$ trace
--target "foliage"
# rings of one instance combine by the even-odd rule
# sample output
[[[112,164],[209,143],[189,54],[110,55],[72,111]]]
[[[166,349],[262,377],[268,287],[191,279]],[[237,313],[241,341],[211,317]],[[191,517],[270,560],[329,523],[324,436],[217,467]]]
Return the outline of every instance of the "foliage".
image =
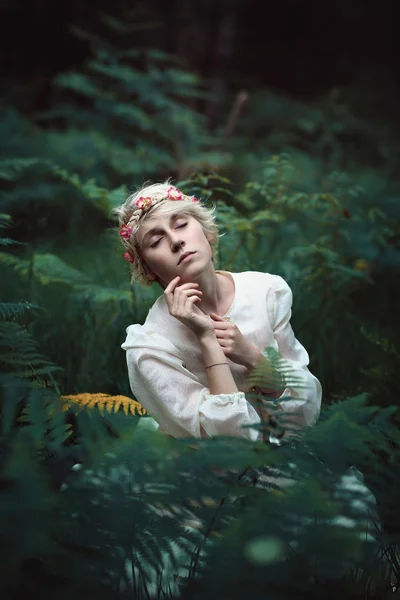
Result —
[[[294,95],[290,96],[270,87],[263,87],[252,91],[249,96],[247,109],[238,121],[234,138],[230,142],[233,159],[229,172],[238,187],[250,179],[259,180],[266,160],[275,154],[283,152],[289,153],[297,166],[296,182],[309,191],[320,186],[322,179],[334,171],[351,173],[352,177],[365,181],[369,186],[381,183],[392,186],[396,178],[395,171],[400,149],[398,142],[397,129],[393,122],[382,128],[382,120],[389,116],[366,108],[373,94],[372,90],[366,93],[355,86],[349,87],[333,87],[325,93],[307,101]]]
[[[305,595],[321,598],[333,596],[387,598],[398,571],[398,530],[385,526],[395,522],[398,503],[395,481],[398,469],[400,441],[397,409],[368,407],[364,396],[334,404],[304,436],[277,447],[234,439],[178,440],[138,428],[139,417],[119,411],[96,412],[83,407],[87,400],[116,409],[120,402],[102,394],[61,398],[52,390],[7,378],[1,385],[2,494],[1,499],[2,522],[8,523],[2,532],[2,542],[10,550],[1,574],[3,595],[36,594],[40,588],[42,597],[123,597],[133,593],[137,598],[162,595],[198,599],[217,593],[220,598],[237,598],[269,588],[271,597],[284,598]],[[36,360],[35,354],[29,354],[30,342],[16,348],[17,364]],[[47,280],[38,280],[41,286],[73,285],[73,277],[60,282],[49,267]],[[358,478],[364,472],[379,501],[379,518],[371,496]],[[392,342],[371,338],[379,342],[383,352],[396,359],[397,353]],[[72,400],[66,412],[62,410],[64,400]],[[17,331],[18,323],[5,323]],[[37,382],[48,375],[43,371]],[[348,470],[354,464],[360,471]]]
[[[1,543],[8,550],[0,568],[2,597],[39,596],[53,598],[179,597],[196,600],[212,596],[230,600],[267,591],[270,598],[389,598],[399,581],[399,401],[397,308],[399,259],[398,184],[390,179],[396,155],[389,143],[345,109],[336,95],[329,98],[325,106],[302,106],[262,91],[239,126],[237,139],[226,140],[224,149],[208,132],[206,119],[195,109],[206,95],[198,78],[165,52],[135,47],[127,39],[132,24],[105,18],[115,35],[75,31],[91,48],[91,57],[82,68],[57,75],[49,109],[25,117],[13,106],[0,126],[0,227],[8,234],[0,239],[1,286],[0,321],[0,489]],[[162,178],[173,173],[186,178],[177,185],[217,206],[217,220],[222,232],[217,267],[237,271],[254,269],[283,275],[294,292],[293,325],[297,336],[310,353],[310,368],[322,382],[325,406],[318,424],[303,435],[284,436],[281,445],[253,444],[240,439],[180,440],[146,430],[148,419],[130,394],[123,351],[119,350],[127,324],[143,322],[160,289],[131,289],[109,217],[109,210],[124,199],[134,178]],[[291,424],[282,420],[277,401],[273,421],[257,426],[269,433]],[[362,169],[356,159],[345,159],[354,139],[363,140]],[[382,171],[368,173],[371,155]],[[254,372],[252,384],[261,384],[264,371]],[[272,355],[288,380],[294,375]],[[232,162],[220,173],[214,170],[229,158]]]
[[[117,412],[121,407],[127,416],[130,413],[134,415],[138,414],[143,416],[147,414],[145,409],[136,401],[124,396],[112,396],[108,394],[89,394],[86,393],[82,394],[60,396],[60,400],[63,401],[63,409],[68,410],[72,403],[76,404],[80,406],[90,408],[97,407],[99,411]]]
[[[365,398],[355,398],[332,407],[317,426],[309,430],[301,441],[276,447],[236,439],[180,440],[132,428],[132,415],[121,415],[122,421],[115,421],[108,414],[114,433],[99,427],[95,413],[82,409],[76,415],[75,444],[84,446],[83,463],[66,472],[60,492],[54,467],[71,459],[71,428],[63,422],[61,406],[46,390],[25,391],[24,427],[10,428],[15,412],[15,394],[23,387],[3,388],[2,446],[8,440],[8,451],[3,459],[1,504],[3,527],[2,540],[9,550],[7,560],[1,564],[2,595],[38,592],[66,597],[124,597],[128,593],[140,598],[164,593],[185,598],[202,598],[216,592],[220,598],[241,598],[245,589],[254,593],[267,587],[273,598],[296,597],[305,593],[321,598],[333,598],[333,589],[344,596],[362,592],[366,598],[389,598],[387,585],[397,564],[395,536],[388,537],[374,527],[373,499],[354,473],[344,475],[351,464],[368,467],[376,486],[385,485],[387,504],[395,490],[399,446],[398,411],[365,407]],[[390,452],[390,461],[383,467],[375,455],[378,448]],[[278,492],[276,473],[281,472],[289,483]],[[189,572],[183,565],[190,560]],[[174,582],[173,572],[181,573]]]
[[[13,372],[15,376],[33,378],[37,379],[38,377],[46,375],[52,377],[52,373],[61,369],[57,367],[38,352],[36,343],[30,334],[17,323],[10,322],[0,323],[0,365],[8,372]]]
[[[0,320],[6,320],[13,319],[28,310],[34,308],[38,308],[37,306],[24,302],[8,303],[0,302]]]
[[[326,401],[334,394],[355,394],[362,389],[360,379],[354,376],[359,371],[360,355],[365,362],[363,366],[367,371],[372,365],[373,356],[370,345],[361,333],[373,327],[373,316],[367,312],[370,297],[376,306],[386,306],[385,314],[380,313],[380,326],[390,336],[394,306],[388,298],[394,297],[398,288],[395,276],[400,267],[400,255],[398,247],[399,217],[398,210],[388,214],[382,210],[376,198],[370,198],[360,186],[355,184],[345,174],[333,173],[325,180],[325,188],[316,193],[305,192],[296,185],[296,169],[288,155],[273,156],[265,165],[262,180],[247,183],[244,191],[236,195],[234,206],[219,200],[223,187],[225,198],[230,198],[229,181],[214,173],[207,176],[197,174],[181,183],[193,192],[216,202],[218,208],[217,217],[220,228],[225,235],[220,239],[219,262],[225,269],[266,271],[282,275],[291,285],[294,296],[294,330],[309,352],[312,360],[311,368],[322,380]],[[349,342],[343,347],[344,337]]]
[[[161,51],[144,47],[132,49],[130,30],[120,31],[117,45],[113,40],[112,28],[107,20],[104,29],[104,36],[87,32],[74,28],[75,35],[91,44],[92,57],[81,70],[62,73],[55,78],[56,91],[55,106],[41,116],[48,123],[60,123],[69,125],[67,130],[52,131],[49,138],[51,146],[61,148],[65,166],[75,172],[96,173],[96,178],[102,185],[133,176],[142,178],[157,172],[172,172],[177,164],[188,160],[199,161],[206,159],[203,150],[208,140],[205,127],[205,119],[192,106],[193,99],[205,97],[199,78],[176,63],[176,59]]]

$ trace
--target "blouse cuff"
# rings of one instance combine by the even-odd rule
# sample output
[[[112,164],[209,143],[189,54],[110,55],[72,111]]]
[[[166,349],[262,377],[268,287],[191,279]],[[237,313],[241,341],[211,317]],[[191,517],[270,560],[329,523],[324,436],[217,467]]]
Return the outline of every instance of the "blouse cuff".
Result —
[[[224,405],[231,403],[237,402],[245,398],[245,393],[240,391],[224,394],[213,394],[207,389],[204,396],[205,400],[211,400],[220,403]]]
[[[256,442],[259,438],[259,430],[250,427],[243,428],[244,425],[255,424],[259,423],[260,419],[256,411],[247,400],[244,392],[240,391],[228,394],[220,394],[216,395],[212,394],[207,390],[204,395],[204,401],[201,405],[199,411],[200,424],[208,436],[224,435],[231,436],[237,436],[239,431],[240,436]]]

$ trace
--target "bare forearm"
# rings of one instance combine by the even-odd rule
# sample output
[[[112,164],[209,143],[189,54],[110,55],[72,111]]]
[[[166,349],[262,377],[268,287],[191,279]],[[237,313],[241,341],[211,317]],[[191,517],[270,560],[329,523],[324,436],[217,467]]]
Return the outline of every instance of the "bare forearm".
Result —
[[[230,369],[227,359],[215,335],[208,335],[198,339],[202,354],[204,366],[207,367],[211,365],[216,365],[206,369],[208,380],[208,386],[211,393],[216,395],[221,394],[228,394],[237,392],[238,390]]]

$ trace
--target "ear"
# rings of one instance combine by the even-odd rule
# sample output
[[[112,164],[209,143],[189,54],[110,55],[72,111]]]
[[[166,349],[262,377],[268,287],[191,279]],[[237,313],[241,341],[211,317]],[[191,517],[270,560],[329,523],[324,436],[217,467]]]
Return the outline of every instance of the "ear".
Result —
[[[145,277],[150,281],[154,281],[156,279],[156,275],[153,272],[149,267],[145,261],[143,261],[143,269]]]
[[[214,263],[215,251],[215,244],[218,239],[213,236],[207,233],[206,238],[209,243],[210,247],[212,251],[212,260]]]
[[[206,238],[210,245],[212,247],[216,240],[214,239],[216,238],[211,235],[212,234],[208,234],[207,233]]]

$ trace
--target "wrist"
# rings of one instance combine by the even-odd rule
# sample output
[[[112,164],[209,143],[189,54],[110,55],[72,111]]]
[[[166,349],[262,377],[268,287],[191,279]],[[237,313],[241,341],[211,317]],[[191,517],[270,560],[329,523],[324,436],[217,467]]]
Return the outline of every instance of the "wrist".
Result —
[[[215,331],[213,330],[208,331],[197,334],[198,342],[199,340],[200,345],[206,345],[210,343],[213,343],[217,340]]]

